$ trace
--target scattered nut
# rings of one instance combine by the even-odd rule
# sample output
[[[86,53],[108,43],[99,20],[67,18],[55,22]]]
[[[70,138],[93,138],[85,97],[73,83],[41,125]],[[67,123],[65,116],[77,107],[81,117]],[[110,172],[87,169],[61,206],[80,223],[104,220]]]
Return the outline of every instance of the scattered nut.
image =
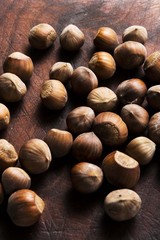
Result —
[[[160,74],[160,51],[155,51],[157,52],[154,52],[147,57],[143,67],[144,70],[147,78],[152,81],[155,82],[160,82],[160,76],[159,78]]]
[[[69,80],[70,79],[73,72],[73,68],[71,64],[67,62],[56,62],[51,68],[49,73],[50,79],[56,79],[60,81],[64,84],[66,84]]]
[[[146,97],[147,97],[147,101],[150,107],[154,109],[155,110],[159,111],[160,109],[160,85],[157,85],[153,86],[148,89]]]
[[[9,125],[10,121],[10,111],[9,110],[4,104],[0,103],[0,130],[1,130],[5,128]]]
[[[160,144],[160,112],[158,112],[154,114],[150,119],[147,130],[148,130],[148,135],[149,139],[150,139],[157,144]]]
[[[145,42],[146,42],[148,38],[148,34],[146,28],[142,26],[134,25],[135,26],[131,26],[125,29],[122,36],[123,42],[130,41],[134,41],[139,42],[143,44],[145,44]]]

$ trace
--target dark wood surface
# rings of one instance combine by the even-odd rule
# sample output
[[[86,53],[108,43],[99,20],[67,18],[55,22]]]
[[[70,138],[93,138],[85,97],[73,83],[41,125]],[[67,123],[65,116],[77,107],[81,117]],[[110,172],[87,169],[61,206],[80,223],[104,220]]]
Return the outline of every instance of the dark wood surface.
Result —
[[[49,70],[53,63],[57,61],[69,61],[75,68],[81,65],[88,66],[88,62],[94,50],[93,43],[93,38],[98,28],[102,26],[108,26],[114,29],[118,34],[120,41],[123,30],[127,27],[133,25],[142,25],[146,27],[149,34],[149,38],[146,44],[148,54],[160,48],[160,26],[159,22],[160,12],[160,0],[116,0],[110,1],[62,0],[23,0],[19,1],[13,0],[0,0],[0,27],[1,31],[0,38],[0,72],[3,73],[2,66],[5,59],[11,52],[20,51],[32,57],[35,68],[34,73],[27,86],[28,91],[22,102],[14,104],[7,104],[11,112],[11,122],[8,128],[4,131],[0,133],[0,137],[6,139],[12,143],[18,151],[23,143],[32,138],[38,138],[43,139],[47,131],[51,128],[67,129],[65,119],[68,112],[76,106],[85,104],[85,99],[81,100],[77,100],[71,93],[69,96],[69,101],[64,110],[57,112],[47,110],[41,105],[39,94],[43,82],[49,78]],[[86,196],[76,193],[72,188],[70,180],[70,169],[75,162],[71,155],[63,159],[54,160],[49,170],[45,173],[32,178],[32,189],[36,191],[45,201],[46,205],[45,210],[40,220],[35,226],[27,228],[19,228],[13,225],[6,214],[6,203],[4,203],[0,210],[0,240],[7,240],[11,239],[20,240],[88,240],[160,240],[160,173],[159,154],[158,148],[156,155],[151,163],[147,166],[142,168],[140,181],[134,189],[138,192],[142,199],[142,208],[137,217],[129,221],[118,223],[111,220],[105,215],[103,208],[103,202],[105,197],[113,188],[105,181],[101,189],[96,193]],[[59,35],[63,28],[71,22],[81,28],[85,35],[85,43],[81,50],[75,54],[67,54],[61,50],[59,43],[59,39],[57,39],[54,46],[45,51],[37,51],[30,48],[28,42],[28,33],[30,28],[41,22],[45,22],[51,24],[56,30]],[[130,72],[118,71],[113,78],[100,84],[115,89],[119,82],[130,77],[143,77],[143,72],[138,70]]]

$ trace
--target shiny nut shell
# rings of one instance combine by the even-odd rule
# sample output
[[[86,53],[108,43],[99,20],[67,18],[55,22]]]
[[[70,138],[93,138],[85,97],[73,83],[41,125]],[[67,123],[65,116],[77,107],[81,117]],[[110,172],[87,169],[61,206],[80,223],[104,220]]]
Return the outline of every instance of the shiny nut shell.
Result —
[[[143,67],[144,70],[147,78],[152,81],[155,82],[160,82],[160,76],[159,78],[160,74],[160,51],[155,51],[157,52],[154,52],[147,57]]]
[[[73,72],[73,68],[71,64],[67,62],[56,62],[51,68],[49,73],[50,79],[56,79],[60,81],[64,84],[66,84],[69,80]]]
[[[157,144],[160,144],[160,112],[158,112],[154,114],[150,119],[147,130],[148,130],[148,134],[147,135],[149,139],[150,139]]]
[[[122,36],[123,42],[128,41],[134,41],[139,42],[143,44],[145,44],[145,42],[146,42],[148,38],[148,34],[146,28],[142,26],[134,25],[132,26],[131,26],[125,29]]]
[[[0,130],[4,129],[9,125],[10,121],[10,111],[9,110],[4,104],[0,103]]]
[[[154,86],[153,86],[148,89],[146,97],[147,97],[147,101],[149,106],[155,110],[159,111],[160,109],[160,85],[156,85]]]

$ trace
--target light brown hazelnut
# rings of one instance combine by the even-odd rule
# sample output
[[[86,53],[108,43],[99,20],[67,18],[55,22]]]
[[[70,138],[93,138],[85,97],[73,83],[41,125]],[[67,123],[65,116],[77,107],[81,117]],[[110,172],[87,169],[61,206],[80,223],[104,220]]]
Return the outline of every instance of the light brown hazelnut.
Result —
[[[27,82],[29,80],[32,75],[33,71],[34,68],[33,63],[30,57],[20,52],[14,52],[8,56],[5,61],[3,67],[4,72],[9,72],[14,74],[18,76],[22,81]]]
[[[138,42],[132,41],[127,41],[117,46],[114,51],[114,58],[116,62],[121,68],[126,69],[128,70],[137,68],[141,66],[144,62],[146,58],[147,54],[146,47],[145,49],[144,45]]]
[[[112,219],[116,221],[124,221],[129,220],[133,218],[137,215],[141,208],[141,205],[142,201],[140,197],[135,191],[128,189],[118,189],[120,190],[115,190],[109,193],[106,197],[104,203],[104,208],[107,215]]]
[[[130,104],[130,103],[137,104],[141,105],[143,101],[147,92],[147,88],[145,83],[140,79],[136,78],[131,78],[133,79],[129,79],[122,82],[118,85],[116,92],[118,98],[123,105]]]
[[[128,130],[126,125],[120,116],[115,113],[109,112],[103,112],[99,114],[98,114],[95,119],[93,125],[93,130],[102,142],[104,144],[111,146],[115,146],[123,144],[127,139],[128,135]]]
[[[73,138],[71,133],[67,131],[63,130],[61,130],[53,128],[48,131],[44,139],[44,140],[48,145],[50,149],[52,154],[52,158],[59,158],[64,156],[68,154],[72,146],[73,142]]]
[[[56,79],[60,81],[64,84],[66,84],[69,80],[73,72],[73,68],[71,64],[67,62],[56,62],[51,68],[49,73],[50,79]]]
[[[44,104],[44,106],[51,110],[60,110],[64,108],[68,100],[68,95],[65,87],[60,81],[56,80],[46,80],[43,84],[42,86],[40,95],[42,103]]]
[[[34,48],[39,49],[45,49],[49,47],[53,44],[57,37],[57,34],[55,30],[51,25],[45,23],[41,23],[31,28],[29,34],[28,38],[29,40],[30,45]]]
[[[103,173],[100,167],[99,167],[94,164],[86,162],[82,162],[77,164],[71,169],[71,179],[73,187],[79,192],[87,194],[92,193],[98,190],[102,184],[103,180]]]
[[[98,137],[92,132],[86,132],[88,133],[83,133],[77,136],[74,141],[72,147],[72,153],[75,158],[76,159],[81,162],[92,162],[92,163],[97,161],[101,157],[102,151],[102,144]]]
[[[89,62],[89,67],[96,75],[100,80],[105,80],[112,77],[114,74],[116,70],[116,65],[115,61],[112,56],[111,54],[101,51],[103,52],[98,52],[94,53]]]
[[[104,174],[109,183],[117,187],[124,188],[133,188],[137,183],[140,177],[140,169],[139,164],[136,160],[125,154],[119,151],[113,151],[105,157],[102,163],[102,168],[104,172]]]
[[[71,86],[74,92],[75,93],[79,95],[86,95],[93,89],[97,87],[98,87],[98,80],[96,76],[93,71],[88,68],[81,66],[74,70],[70,80]]]
[[[160,144],[160,112],[158,112],[154,114],[150,119],[150,122],[149,120],[147,131],[148,129],[148,134],[147,134],[149,139],[150,139],[157,144]]]
[[[66,121],[68,129],[71,133],[75,134],[79,134],[85,132],[90,131],[95,117],[94,111],[89,107],[84,106],[80,106],[72,110],[67,116]]]
[[[18,167],[9,167],[3,172],[2,177],[2,185],[3,183],[4,190],[6,194],[10,194],[18,190],[22,189],[26,189],[30,188],[31,184],[31,179],[29,175],[22,169]]]
[[[27,189],[23,189],[15,192],[9,197],[8,201],[7,212],[10,218],[15,225],[22,227],[27,227],[35,224],[39,219],[43,212],[45,205],[44,201],[33,191]]]
[[[4,104],[0,103],[0,130],[4,129],[9,125],[10,121],[10,111],[9,110]]]
[[[160,51],[155,51],[157,52],[154,52],[147,57],[145,62],[143,68],[145,72],[146,77],[150,80],[154,82],[158,82],[159,84],[160,80]]]
[[[125,29],[122,36],[123,42],[130,41],[134,41],[139,42],[143,44],[145,44],[145,42],[146,42],[148,38],[148,34],[146,28],[142,26],[134,25],[132,26],[131,26]]]
[[[49,167],[52,159],[50,150],[48,146],[43,140],[37,139],[31,139],[24,143],[20,149],[19,154],[19,160],[23,168],[28,172],[32,174],[39,174],[45,172]]]
[[[148,89],[148,90],[146,95],[148,104],[149,104],[149,106],[155,110],[159,111],[160,109],[160,85],[156,85],[151,87]]]
[[[87,99],[87,105],[91,108],[97,113],[109,111],[114,111],[116,108],[118,100],[116,94],[110,89],[106,87],[99,87],[94,89],[88,94]]]

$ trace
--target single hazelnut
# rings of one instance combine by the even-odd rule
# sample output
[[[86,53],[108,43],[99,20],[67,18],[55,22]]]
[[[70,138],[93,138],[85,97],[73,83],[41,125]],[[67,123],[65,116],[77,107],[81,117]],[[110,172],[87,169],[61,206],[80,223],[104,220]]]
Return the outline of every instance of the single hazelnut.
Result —
[[[10,218],[15,225],[22,227],[27,227],[35,224],[39,219],[43,212],[45,205],[44,201],[33,191],[27,189],[23,189],[15,192],[9,197],[8,201],[7,212]]]
[[[37,139],[31,139],[21,146],[19,153],[19,160],[23,168],[28,172],[32,174],[39,174],[45,172],[49,167],[52,159],[50,150],[48,146],[43,140]]]
[[[41,93],[40,94],[41,100],[45,107],[52,110],[60,110],[65,107],[66,104],[68,100],[68,95],[65,87],[60,81],[56,80],[46,80],[43,84],[41,89]]]
[[[4,199],[4,191],[1,181],[0,183],[0,205],[3,203]]]
[[[94,39],[94,44],[100,51],[104,51],[108,52],[109,50],[109,52],[114,50],[118,45],[119,44],[118,37],[115,31],[112,29],[108,27],[100,27],[98,30]]]
[[[123,105],[130,104],[130,103],[137,104],[141,105],[143,101],[147,92],[147,88],[145,83],[140,79],[136,78],[131,78],[133,79],[129,79],[122,82],[118,85],[116,92],[118,98]]]
[[[44,140],[48,145],[50,149],[52,154],[52,158],[58,158],[63,157],[68,154],[72,146],[73,142],[73,138],[71,133],[67,131],[63,130],[61,130],[53,128],[48,131],[44,139]]]
[[[92,132],[86,132],[88,133],[83,133],[77,136],[73,142],[72,149],[72,153],[75,158],[76,159],[81,162],[96,162],[101,157],[102,151],[102,144],[98,137]]]
[[[84,39],[85,40],[83,32],[76,26],[72,24],[69,24],[69,25],[65,27],[60,35],[60,42],[61,46],[64,50],[71,51],[76,51],[80,49],[84,43]]]
[[[66,121],[68,129],[71,133],[75,134],[79,134],[81,133],[90,131],[95,117],[94,111],[89,107],[84,106],[80,106],[72,110],[67,116]]]
[[[127,139],[128,135],[128,131],[127,127],[125,123],[120,116],[115,113],[109,112],[103,112],[99,114],[98,114],[95,119],[93,125],[93,130],[102,142],[103,144],[111,146],[115,146],[123,144]]]
[[[148,124],[149,120],[149,115],[147,111],[142,107],[136,104],[126,104],[122,109],[120,114],[123,120],[126,124],[130,133],[137,134],[139,134],[143,132],[146,128]]]
[[[123,42],[129,41],[133,41],[140,42],[140,43],[145,44],[145,42],[146,42],[148,38],[148,34],[146,28],[142,26],[134,25],[132,26],[131,26],[125,29],[123,33],[122,38]]]
[[[98,80],[96,76],[93,71],[88,68],[81,66],[74,70],[70,80],[71,86],[74,92],[75,93],[79,95],[86,95],[92,90],[97,87],[98,87]]]
[[[99,87],[94,89],[88,94],[87,99],[87,105],[91,108],[97,113],[109,111],[114,111],[116,108],[118,100],[116,94],[110,89],[106,87]]]
[[[112,56],[111,54],[101,51],[103,52],[98,52],[94,53],[89,62],[89,67],[96,75],[100,80],[105,80],[112,77],[114,74],[116,70],[116,65],[115,61]]]
[[[141,66],[144,62],[146,58],[147,54],[146,47],[145,49],[144,45],[138,42],[132,41],[127,41],[117,46],[114,51],[114,58],[116,62],[121,68],[126,69],[128,70],[137,68]]]
[[[156,144],[152,141],[146,137],[141,136],[136,138],[135,138],[131,141],[130,141],[126,147],[126,151],[125,149],[126,154],[127,154],[139,162],[140,165],[145,165],[149,163],[153,158],[156,150]]]
[[[0,130],[4,129],[9,125],[10,121],[10,111],[9,110],[4,104],[0,103]]]
[[[28,37],[30,45],[34,48],[39,49],[45,49],[49,47],[53,44],[57,37],[57,34],[55,30],[51,25],[45,23],[41,23],[37,25],[30,29],[29,35]]]
[[[141,204],[142,202],[140,197],[135,191],[128,189],[118,189],[120,190],[115,190],[109,193],[106,197],[104,201],[104,209],[107,215],[112,219],[119,222],[129,220],[133,218],[137,215],[141,208]]]
[[[99,167],[94,164],[86,162],[81,162],[77,164],[71,169],[71,181],[74,188],[79,192],[87,194],[92,193],[98,190],[102,184],[103,180],[103,173],[100,167]]]
[[[73,72],[73,68],[71,64],[67,62],[56,62],[51,68],[49,73],[50,79],[56,79],[60,81],[64,84],[66,84],[69,80],[70,79]]]
[[[31,184],[31,179],[27,173],[22,169],[18,167],[9,167],[3,172],[2,177],[2,182],[4,189],[4,190],[6,194],[10,194],[18,190],[22,189],[26,189],[30,188]]]
[[[18,160],[18,155],[13,145],[6,140],[4,139],[0,139],[0,172],[3,172],[6,168],[15,166]]]
[[[113,151],[105,157],[102,163],[102,168],[104,172],[104,174],[109,183],[117,187],[123,188],[133,188],[137,183],[140,177],[140,169],[139,164],[136,160],[125,154],[119,151]]]
[[[7,102],[15,102],[19,101],[23,98],[27,91],[26,85],[22,82],[20,78],[14,74],[10,73],[5,73],[1,75],[0,76],[0,98]]]
[[[154,82],[160,82],[160,51],[155,51],[157,52],[154,52],[147,57],[145,62],[143,68],[145,72],[146,77],[150,80]]]
[[[149,106],[155,110],[159,111],[160,109],[160,85],[157,85],[150,87],[147,92],[146,96],[147,100]]]
[[[150,139],[157,144],[160,144],[160,112],[158,112],[154,114],[150,119],[150,122],[149,120],[147,131],[148,129],[148,134],[147,134],[149,139]]]
[[[33,63],[30,57],[20,52],[14,52],[8,56],[5,61],[3,67],[4,72],[9,72],[14,74],[18,76],[22,81],[27,82],[29,80],[32,75],[33,71],[34,68]]]

